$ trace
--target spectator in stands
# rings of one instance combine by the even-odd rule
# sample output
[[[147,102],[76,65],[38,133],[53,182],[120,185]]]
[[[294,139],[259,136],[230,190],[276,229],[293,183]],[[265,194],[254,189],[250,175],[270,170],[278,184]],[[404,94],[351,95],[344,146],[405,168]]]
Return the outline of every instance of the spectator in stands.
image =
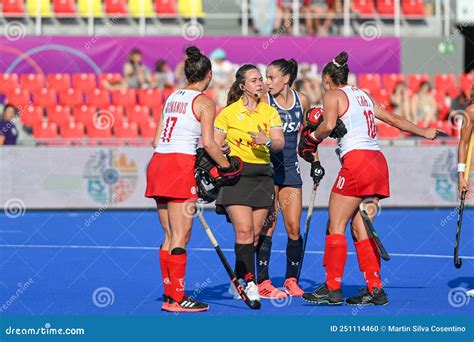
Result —
[[[279,4],[275,24],[275,26],[279,32],[290,34],[292,33],[292,29],[293,21],[292,17],[293,9],[293,0],[278,0]],[[306,11],[305,4],[306,0],[298,0],[299,10],[303,15]]]
[[[408,121],[413,122],[415,121],[410,108],[410,102],[408,94],[408,90],[404,82],[399,82],[396,86],[390,98],[390,102],[394,113],[395,113],[407,119]]]
[[[258,33],[258,34],[267,36],[272,34],[273,26],[276,18],[277,6],[277,0],[250,0],[250,12],[254,27]]]
[[[187,55],[185,51],[188,47],[185,47],[183,53],[183,57],[182,59],[177,65],[174,72],[174,77],[176,84],[175,84],[177,88],[181,88],[185,86],[186,80],[184,69],[185,62],[187,57]]]
[[[174,88],[174,76],[172,71],[168,64],[165,60],[161,59],[156,62],[155,67],[155,74],[153,78],[153,86],[158,89],[169,88]]]
[[[0,145],[16,145],[18,136],[18,131],[15,125],[14,120],[17,115],[17,110],[14,106],[10,105],[6,105],[3,111],[2,119],[0,121]]]
[[[421,122],[424,127],[428,127],[430,123],[436,122],[438,118],[437,117],[437,105],[436,101],[434,97],[431,93],[431,87],[429,82],[422,82],[417,93],[413,95],[412,100],[411,106],[412,114],[415,123]]]
[[[315,73],[312,72],[311,67],[308,63],[300,63],[299,74],[298,80],[294,84],[297,91],[304,93],[309,97],[311,106],[321,103],[322,95],[322,90],[320,78],[317,77]]]
[[[128,57],[128,60],[125,64],[123,69],[124,71],[124,78],[126,83],[129,88],[146,88],[150,87],[151,83],[151,75],[149,70],[142,62],[142,52],[138,49],[132,49]]]
[[[216,103],[220,106],[225,106],[227,101],[227,91],[230,87],[233,81],[234,75],[234,68],[232,63],[227,60],[226,54],[224,50],[220,48],[214,50],[211,54],[212,70],[213,77],[211,85],[212,88],[215,92],[215,97]]]
[[[313,18],[309,17],[306,17],[305,22],[306,30],[308,35],[327,36],[330,28],[332,26],[335,13],[334,5],[330,7],[327,0],[309,0],[308,4],[305,8],[304,12],[308,15],[319,16],[324,15],[324,18],[318,17]]]

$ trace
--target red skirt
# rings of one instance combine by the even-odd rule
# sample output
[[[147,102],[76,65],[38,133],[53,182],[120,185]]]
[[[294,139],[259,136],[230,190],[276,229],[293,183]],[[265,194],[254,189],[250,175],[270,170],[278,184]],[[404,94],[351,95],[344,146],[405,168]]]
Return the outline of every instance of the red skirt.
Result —
[[[195,156],[181,153],[174,153],[164,154],[155,152],[152,157],[147,169],[147,184],[145,196],[152,198],[158,197],[167,201],[175,199],[198,199],[195,175]]]
[[[342,166],[332,190],[332,192],[346,196],[357,197],[371,197],[386,198],[390,196],[389,179],[389,175],[387,163],[385,158],[381,151],[367,150],[353,150],[344,155]]]

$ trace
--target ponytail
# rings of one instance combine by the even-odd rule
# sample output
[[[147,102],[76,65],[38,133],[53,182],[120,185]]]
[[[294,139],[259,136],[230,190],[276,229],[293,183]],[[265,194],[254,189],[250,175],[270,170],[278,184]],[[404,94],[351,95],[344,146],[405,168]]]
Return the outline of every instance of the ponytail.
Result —
[[[349,68],[347,64],[348,56],[347,52],[343,51],[323,68],[322,75],[329,75],[331,79],[335,85],[347,85],[348,82]]]
[[[240,99],[244,93],[243,89],[241,89],[241,85],[245,84],[246,76],[247,71],[254,69],[258,70],[258,69],[255,65],[249,64],[243,64],[237,71],[235,75],[235,80],[230,89],[228,94],[227,101],[227,107]]]
[[[284,76],[289,75],[289,80],[288,85],[290,88],[293,84],[297,76],[298,72],[298,65],[295,59],[291,58],[293,59],[288,60],[282,59],[275,60],[270,63],[269,66],[274,66],[278,68],[282,74]]]

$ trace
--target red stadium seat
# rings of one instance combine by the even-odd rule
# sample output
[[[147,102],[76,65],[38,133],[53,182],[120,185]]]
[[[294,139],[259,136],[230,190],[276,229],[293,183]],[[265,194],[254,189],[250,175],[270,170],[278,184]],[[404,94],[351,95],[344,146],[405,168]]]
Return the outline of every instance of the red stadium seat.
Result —
[[[409,89],[414,93],[416,93],[423,82],[429,82],[429,75],[427,74],[409,74],[408,77],[408,85],[407,83],[408,89]]]
[[[384,88],[390,93],[394,93],[393,92],[397,84],[401,82],[404,82],[405,79],[403,74],[395,74],[391,73],[393,74],[386,74],[382,75]]]
[[[28,106],[23,110],[22,110],[20,115],[20,119],[23,124],[27,126],[34,126],[42,122],[44,118],[43,111],[43,107],[38,107]]]
[[[8,93],[11,89],[16,89],[19,85],[18,79],[18,75],[16,74],[0,74],[0,94],[4,94]]]
[[[393,16],[394,14],[395,9],[395,5],[394,1],[396,0],[378,0],[377,3],[377,12],[381,15]]]
[[[56,105],[57,103],[57,95],[55,90],[53,89],[43,88],[42,90],[33,95],[33,103],[36,105],[44,107],[51,107]]]
[[[68,74],[56,73],[58,74],[48,74],[47,78],[48,82],[48,87],[58,91],[56,92],[65,91],[70,88],[71,88],[71,82],[70,75]]]
[[[445,120],[447,117],[449,113],[450,109],[450,100],[449,103],[446,97],[447,96],[445,92],[441,92],[436,90],[437,89],[433,89],[431,92],[437,103],[438,107],[439,114],[438,115],[439,120]]]
[[[85,105],[81,105],[83,106],[78,106],[73,108],[73,115],[76,122],[80,122],[87,126],[92,124],[93,117],[96,112],[96,108],[92,107],[89,107]]]
[[[111,138],[112,134],[111,133],[111,127],[99,128],[98,128],[93,125],[90,125],[86,126],[87,131],[87,135],[89,138],[96,139],[107,139]]]
[[[41,122],[43,123],[39,123],[33,127],[33,137],[36,139],[56,139],[59,137],[58,134],[58,127],[56,123],[52,122],[51,123],[47,122]]]
[[[30,93],[25,89],[21,88],[15,88],[7,93],[6,95],[6,99],[7,103],[11,104],[17,107],[21,106],[25,106],[31,103],[30,97]]]
[[[353,6],[356,11],[363,16],[364,15],[373,15],[375,12],[375,5],[374,0],[353,0],[352,3]]]
[[[381,78],[380,74],[360,74],[358,78],[358,87],[361,89],[367,90],[371,93],[373,93],[382,88],[382,85]]]
[[[44,75],[40,74],[23,74],[20,79],[21,87],[27,90],[32,93],[37,93],[46,86],[45,79]]]
[[[134,122],[140,125],[141,123],[145,122],[150,119],[150,111],[148,107],[144,106],[136,105],[137,106],[130,107],[126,109],[126,111],[127,117],[129,122]]]
[[[455,97],[458,93],[456,82],[456,76],[453,74],[436,74],[434,78],[434,87],[438,92],[447,93],[450,97]]]
[[[154,120],[157,122],[159,122],[161,118],[163,106],[164,106],[163,104],[157,108],[153,109],[152,115]]]
[[[142,122],[139,127],[140,127],[140,134],[143,138],[152,139],[154,138],[156,132],[157,126],[156,122],[153,120],[147,120],[149,121]]]
[[[411,16],[425,16],[424,0],[402,0],[401,6],[402,8],[402,12],[404,15]]]
[[[154,5],[155,3],[155,12],[160,15],[164,15],[175,16],[177,13],[177,0],[155,0]]]
[[[114,125],[112,126],[118,125],[122,125],[122,124],[125,120],[124,110],[123,107],[119,106],[109,105],[111,106],[106,106],[99,108],[99,112],[102,112],[107,115],[111,115],[114,119]]]
[[[101,107],[102,107],[106,106],[110,104],[110,94],[108,90],[102,89],[95,89],[86,93],[86,104],[90,106]]]
[[[469,96],[471,87],[474,83],[474,72],[473,72],[466,74],[462,74],[460,77],[460,86],[461,90],[465,93],[466,96]]]
[[[135,90],[133,89],[122,89],[118,90],[112,91],[112,104],[119,106],[123,106],[128,107],[134,106],[137,102],[137,95]]]
[[[377,132],[377,136],[382,139],[395,139],[400,137],[401,133],[401,131],[397,128],[387,124],[381,122],[376,125]]]
[[[126,0],[105,0],[105,10],[108,15],[126,14],[128,13]]]
[[[110,85],[114,85],[118,84],[122,82],[122,75],[118,73],[107,73],[105,74],[100,74],[99,77],[99,88],[103,88],[106,87],[107,83]]]
[[[114,125],[114,135],[116,138],[129,139],[137,139],[138,137],[138,127],[136,123],[134,122],[130,123],[126,122],[123,122],[122,125]]]
[[[158,89],[143,89],[138,91],[138,103],[143,106],[146,106],[151,108],[155,108],[161,106],[163,103],[161,91]]]
[[[82,73],[78,74],[73,74],[73,88],[82,92],[87,92],[92,90],[96,88],[96,78],[95,74],[91,74]]]
[[[47,114],[48,122],[52,122],[56,123],[60,128],[71,121],[71,111],[70,107],[58,105],[51,107],[47,109]]]
[[[72,106],[78,106],[83,104],[83,95],[81,91],[76,90],[72,88],[68,88],[70,89],[64,90],[59,92],[59,104],[63,105]]]
[[[85,133],[84,124],[71,121],[66,124],[67,125],[60,126],[60,134],[62,138],[69,139],[82,139],[85,137]]]
[[[162,91],[162,97],[164,103],[168,97],[176,90],[172,88],[164,88]]]
[[[3,14],[6,16],[12,15],[16,16],[24,14],[25,10],[24,0],[4,0],[2,1],[3,7]]]
[[[381,89],[377,91],[376,91],[372,94],[376,101],[377,101],[382,105],[386,107],[386,108],[390,110],[391,108],[391,103],[390,99],[391,93],[390,93],[385,89]]]
[[[55,14],[61,16],[74,16],[76,13],[76,9],[75,0],[54,0],[53,2],[54,10]]]

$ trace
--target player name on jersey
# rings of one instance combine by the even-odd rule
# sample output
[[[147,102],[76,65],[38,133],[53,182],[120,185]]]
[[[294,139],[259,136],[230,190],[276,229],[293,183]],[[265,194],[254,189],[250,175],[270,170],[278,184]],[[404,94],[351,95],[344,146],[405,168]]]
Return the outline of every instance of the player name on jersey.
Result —
[[[168,113],[185,114],[189,103],[188,102],[184,102],[172,101],[170,102],[168,102],[165,108],[165,112]]]

